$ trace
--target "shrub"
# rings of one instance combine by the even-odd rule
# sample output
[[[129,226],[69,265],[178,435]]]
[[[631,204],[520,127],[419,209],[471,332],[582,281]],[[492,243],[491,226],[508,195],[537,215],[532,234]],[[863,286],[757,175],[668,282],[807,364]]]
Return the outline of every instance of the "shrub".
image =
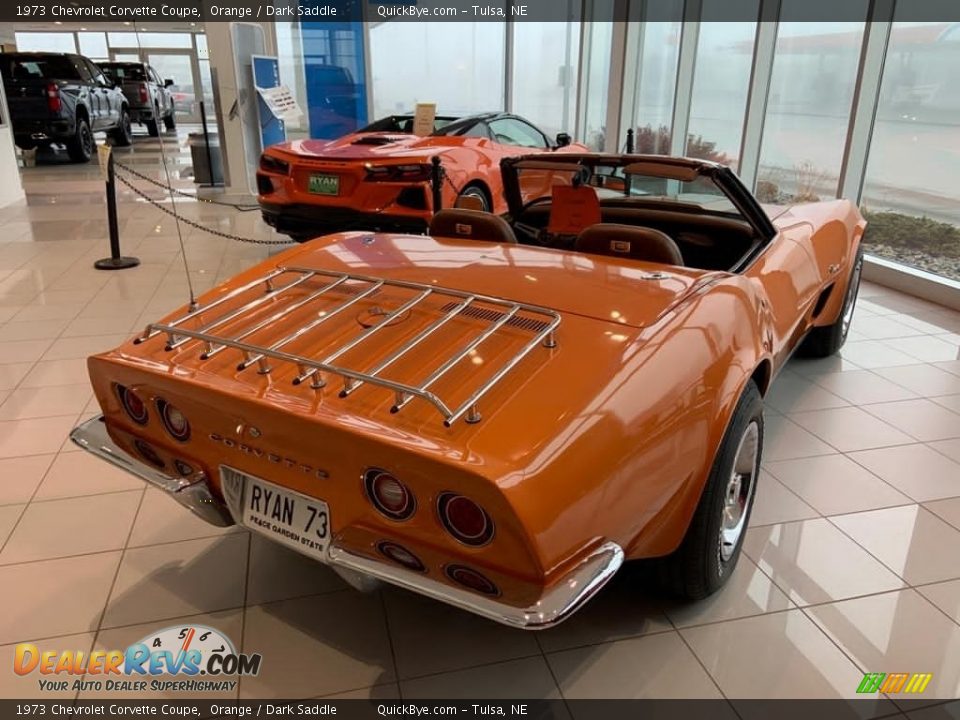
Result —
[[[960,258],[960,228],[954,225],[937,221],[927,217],[916,217],[894,212],[875,212],[864,210],[863,213],[868,223],[864,238],[865,242],[881,244],[894,248],[904,248],[952,258]]]
[[[670,150],[672,137],[670,129],[665,126],[661,126],[655,129],[650,125],[636,128],[634,142],[635,153],[644,154],[669,154]],[[731,160],[726,154],[716,151],[716,143],[704,140],[702,136],[690,134],[688,138],[686,151],[684,155],[691,158],[707,160],[727,165]]]

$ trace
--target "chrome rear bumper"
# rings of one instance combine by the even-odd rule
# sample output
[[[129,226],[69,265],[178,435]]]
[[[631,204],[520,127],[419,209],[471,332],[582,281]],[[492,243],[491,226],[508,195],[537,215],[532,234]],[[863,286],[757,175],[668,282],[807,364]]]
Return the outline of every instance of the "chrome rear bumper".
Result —
[[[102,459],[144,480],[149,484],[169,494],[173,499],[210,524],[222,527],[233,525],[235,521],[224,503],[212,494],[203,471],[188,477],[171,475],[138,459],[117,445],[108,434],[103,416],[97,416],[75,427],[70,435],[71,440],[80,447]]]
[[[335,537],[328,550],[327,563],[339,572],[356,573],[405,588],[511,627],[527,629],[544,629],[560,623],[595,595],[620,567],[624,559],[622,548],[614,542],[605,542],[590,552],[566,575],[550,587],[536,603],[527,607],[516,607],[488,597],[432,579],[422,574],[364,556],[339,544]],[[127,453],[109,437],[103,417],[99,416],[80,424],[71,432],[70,439],[82,448],[144,480],[151,485],[168,493],[172,498],[209,523],[219,526],[233,525],[241,512],[238,506],[232,512],[228,505],[211,492],[205,475],[201,471],[188,478],[169,475]],[[239,498],[235,497],[233,505],[237,505]]]

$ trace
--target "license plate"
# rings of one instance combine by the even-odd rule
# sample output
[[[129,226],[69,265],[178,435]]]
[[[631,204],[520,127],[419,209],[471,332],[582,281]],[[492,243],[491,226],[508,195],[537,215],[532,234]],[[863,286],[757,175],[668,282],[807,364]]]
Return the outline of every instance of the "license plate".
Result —
[[[329,506],[323,501],[294,492],[245,473],[223,467],[224,473],[242,478],[243,485],[241,521],[243,525],[266,536],[279,543],[322,561],[326,561],[326,552],[331,532]]]
[[[339,195],[339,176],[335,175],[314,174],[309,177],[308,186],[308,190],[310,193],[326,195]]]

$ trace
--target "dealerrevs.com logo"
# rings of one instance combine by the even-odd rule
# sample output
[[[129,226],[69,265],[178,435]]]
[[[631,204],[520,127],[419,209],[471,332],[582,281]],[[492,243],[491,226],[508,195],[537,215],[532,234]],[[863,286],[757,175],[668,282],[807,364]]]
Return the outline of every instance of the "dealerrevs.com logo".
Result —
[[[168,627],[147,636],[123,650],[47,650],[30,643],[17,644],[14,654],[14,672],[21,676],[37,673],[40,691],[94,690],[142,692],[146,691],[181,692],[230,691],[236,688],[238,676],[259,674],[262,655],[237,653],[231,640],[217,629],[199,625]]]

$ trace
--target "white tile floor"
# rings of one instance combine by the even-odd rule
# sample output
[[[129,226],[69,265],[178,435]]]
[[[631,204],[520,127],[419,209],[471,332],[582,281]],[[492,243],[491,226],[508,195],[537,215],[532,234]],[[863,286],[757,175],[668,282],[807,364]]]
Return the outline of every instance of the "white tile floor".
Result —
[[[122,250],[143,260],[139,268],[114,273],[95,271],[91,262],[107,253],[102,187],[96,166],[47,164],[23,172],[28,201],[0,211],[0,587],[4,588],[0,621],[0,666],[6,667],[15,642],[38,641],[47,648],[117,648],[171,623],[194,621],[216,626],[265,660],[261,676],[240,682],[239,696],[508,697],[851,697],[863,672],[933,672],[927,698],[957,698],[960,688],[960,314],[865,283],[849,344],[836,359],[792,362],[769,393],[765,468],[743,558],[726,590],[704,602],[681,607],[650,590],[642,568],[628,568],[571,622],[540,635],[513,631],[399,590],[360,596],[327,570],[242,530],[210,528],[153,490],[74,449],[65,439],[72,425],[94,412],[83,358],[109,347],[187,299],[175,225],[157,210],[121,192]],[[267,255],[269,249],[210,236],[187,227],[185,241],[195,287],[201,291]],[[209,226],[247,236],[277,239],[253,214],[182,201],[181,210]],[[160,178],[157,142],[141,138],[118,158]],[[36,685],[1,672],[0,697],[36,695]],[[170,166],[176,177],[188,165],[182,136],[166,141],[180,152]]]

